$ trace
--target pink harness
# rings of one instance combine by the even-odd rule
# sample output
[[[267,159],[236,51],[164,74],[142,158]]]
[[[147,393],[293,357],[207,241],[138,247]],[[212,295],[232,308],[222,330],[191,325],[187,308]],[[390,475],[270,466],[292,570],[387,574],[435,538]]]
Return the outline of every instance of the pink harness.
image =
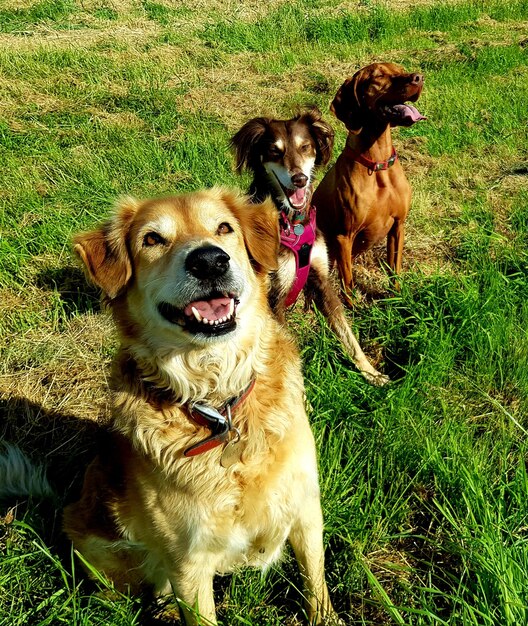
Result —
[[[295,279],[291,289],[285,301],[285,306],[288,307],[294,304],[300,292],[305,285],[310,271],[311,254],[316,235],[316,210],[314,206],[311,206],[308,220],[305,224],[299,223],[292,225],[287,218],[284,212],[281,213],[280,225],[281,243],[292,251],[295,257],[296,269]]]

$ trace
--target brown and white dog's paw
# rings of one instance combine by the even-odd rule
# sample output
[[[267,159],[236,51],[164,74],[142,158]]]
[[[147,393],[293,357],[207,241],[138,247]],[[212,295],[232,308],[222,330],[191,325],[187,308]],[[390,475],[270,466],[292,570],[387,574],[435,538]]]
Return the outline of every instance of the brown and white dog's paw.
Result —
[[[376,371],[374,373],[365,371],[361,371],[361,373],[367,382],[374,386],[381,387],[391,382],[391,379],[386,375],[380,372]]]

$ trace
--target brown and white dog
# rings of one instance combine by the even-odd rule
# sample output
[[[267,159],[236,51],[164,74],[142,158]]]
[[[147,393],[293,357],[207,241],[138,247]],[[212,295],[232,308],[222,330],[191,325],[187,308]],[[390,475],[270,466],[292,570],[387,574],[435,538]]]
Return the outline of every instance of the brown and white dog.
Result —
[[[341,302],[329,278],[329,267],[327,250],[322,234],[315,226],[315,209],[311,202],[313,193],[312,180],[315,168],[328,162],[332,151],[334,134],[332,128],[323,120],[317,107],[287,120],[282,120],[260,117],[249,120],[233,137],[231,143],[236,155],[236,167],[239,172],[246,168],[254,175],[249,192],[253,202],[260,202],[271,195],[277,210],[276,220],[280,222],[282,243],[279,254],[278,268],[272,277],[270,301],[273,310],[282,323],[285,318],[285,308],[294,301],[302,286],[307,302],[313,301],[326,318],[330,327],[340,340],[346,352],[368,382],[377,385],[384,385],[389,380],[369,363],[347,322]],[[298,251],[292,251],[292,240],[300,246]],[[302,242],[308,232],[312,235],[311,241]],[[303,285],[299,278],[301,272],[305,272]]]
[[[392,143],[391,126],[408,126],[424,118],[416,108],[405,103],[419,99],[423,85],[423,76],[418,73],[408,73],[401,67],[392,63],[373,63],[358,71],[340,87],[331,105],[331,110],[345,125],[348,131],[346,146],[334,165],[327,173],[315,191],[314,201],[319,208],[318,224],[325,236],[331,261],[336,262],[347,303],[352,305],[353,276],[352,271],[353,259],[387,237],[387,264],[393,276],[401,271],[404,240],[404,226],[411,204],[411,189]]]
[[[331,605],[324,577],[323,530],[314,441],[305,412],[300,361],[293,341],[271,313],[267,299],[270,271],[276,268],[279,239],[276,211],[270,200],[258,205],[224,189],[217,189],[145,201],[125,200],[111,219],[96,230],[76,236],[75,249],[85,265],[89,278],[103,290],[120,334],[122,344],[115,360],[111,386],[113,393],[113,418],[109,439],[87,471],[80,500],[64,509],[64,529],[84,558],[113,581],[118,589],[150,586],[158,594],[174,591],[187,625],[216,624],[212,577],[245,564],[265,569],[277,560],[287,539],[293,547],[305,585],[306,610],[310,624],[340,623]]]

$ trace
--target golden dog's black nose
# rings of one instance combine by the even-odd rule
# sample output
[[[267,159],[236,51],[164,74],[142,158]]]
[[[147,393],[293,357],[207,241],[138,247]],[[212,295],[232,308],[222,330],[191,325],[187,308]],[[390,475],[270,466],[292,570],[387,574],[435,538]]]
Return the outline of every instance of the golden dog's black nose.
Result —
[[[229,267],[230,256],[220,248],[216,246],[204,246],[191,251],[185,260],[185,269],[191,274],[198,279],[217,278],[225,274]]]

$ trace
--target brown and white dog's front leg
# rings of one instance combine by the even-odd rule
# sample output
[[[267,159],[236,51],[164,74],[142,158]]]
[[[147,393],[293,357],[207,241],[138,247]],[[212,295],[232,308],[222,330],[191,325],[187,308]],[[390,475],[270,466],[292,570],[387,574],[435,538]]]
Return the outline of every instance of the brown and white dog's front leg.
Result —
[[[306,297],[315,304],[328,321],[329,326],[341,342],[347,354],[367,381],[375,386],[381,386],[387,383],[390,379],[376,370],[369,362],[349,325],[345,316],[343,304],[332,285],[328,275],[328,268],[325,249],[318,255],[318,247],[323,244],[316,241],[312,258],[312,263],[305,290]]]
[[[216,615],[213,593],[213,581],[214,573],[211,569],[210,559],[201,558],[197,555],[192,558],[180,563],[177,569],[173,570],[169,576],[170,582],[185,622],[185,626],[217,626]]]

